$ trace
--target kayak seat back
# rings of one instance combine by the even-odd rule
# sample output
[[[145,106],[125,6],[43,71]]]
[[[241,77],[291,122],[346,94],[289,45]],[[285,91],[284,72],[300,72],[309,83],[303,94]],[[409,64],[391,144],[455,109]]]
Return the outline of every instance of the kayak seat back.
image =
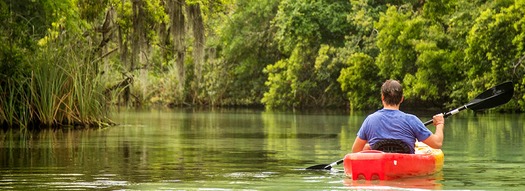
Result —
[[[376,150],[377,150],[389,153],[402,153],[413,154],[410,149],[410,148],[406,143],[401,140],[397,139],[386,139],[379,141],[372,146],[371,149]]]

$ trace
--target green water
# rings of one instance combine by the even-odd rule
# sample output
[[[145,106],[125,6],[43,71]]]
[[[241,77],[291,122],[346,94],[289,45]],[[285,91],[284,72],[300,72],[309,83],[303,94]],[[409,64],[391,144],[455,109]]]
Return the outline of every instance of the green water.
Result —
[[[492,114],[476,115],[466,112],[448,118],[446,122],[444,151],[445,155],[445,165],[443,171],[436,175],[391,181],[371,182],[357,182],[345,177],[340,165],[333,171],[308,171],[303,169],[309,166],[336,161],[350,151],[356,133],[366,114],[324,113],[272,113],[254,110],[222,110],[188,111],[164,111],[116,112],[112,118],[121,125],[104,129],[20,131],[8,130],[0,131],[0,190],[89,190],[93,189],[116,190],[352,190],[393,190],[414,189],[477,190],[525,190],[525,156],[524,115],[512,114]],[[430,115],[419,115],[423,121],[430,119]]]

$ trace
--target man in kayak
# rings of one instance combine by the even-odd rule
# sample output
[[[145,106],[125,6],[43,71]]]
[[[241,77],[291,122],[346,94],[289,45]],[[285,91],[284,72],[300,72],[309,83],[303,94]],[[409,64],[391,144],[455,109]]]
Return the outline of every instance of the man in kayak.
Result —
[[[364,121],[358,133],[352,148],[352,152],[357,152],[375,147],[373,145],[383,140],[399,140],[407,145],[410,153],[414,153],[414,149],[416,140],[420,141],[435,149],[440,149],[443,142],[444,116],[440,114],[433,116],[433,123],[436,127],[435,134],[425,127],[421,120],[414,115],[405,113],[399,110],[400,105],[403,101],[404,98],[402,85],[396,80],[388,80],[381,86],[381,98],[383,106],[383,109],[377,111],[367,117]]]

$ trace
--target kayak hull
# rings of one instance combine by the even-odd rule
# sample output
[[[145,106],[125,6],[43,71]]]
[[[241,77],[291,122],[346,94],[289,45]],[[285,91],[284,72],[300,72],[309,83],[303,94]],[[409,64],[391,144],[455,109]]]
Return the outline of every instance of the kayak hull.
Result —
[[[439,149],[433,149],[423,143],[419,142],[416,145],[416,154],[387,153],[375,150],[371,150],[347,154],[344,159],[344,170],[346,175],[354,180],[389,180],[406,177],[415,176],[420,176],[433,174],[442,170],[444,162],[444,153]]]

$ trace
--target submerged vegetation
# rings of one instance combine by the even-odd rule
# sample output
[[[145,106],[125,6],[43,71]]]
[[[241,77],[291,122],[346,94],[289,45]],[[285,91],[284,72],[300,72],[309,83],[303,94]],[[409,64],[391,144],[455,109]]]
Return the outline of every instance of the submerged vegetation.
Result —
[[[309,0],[222,0],[218,1],[204,0],[5,0],[0,2],[0,76],[0,125],[7,126],[105,125],[108,121],[108,109],[109,105],[132,106],[263,106],[269,109],[292,108],[348,107],[355,110],[379,108],[378,87],[386,78],[399,79],[405,85],[407,105],[414,107],[430,107],[445,109],[462,105],[484,90],[504,81],[515,81],[516,92],[512,101],[499,110],[525,112],[525,68],[524,59],[525,13],[525,0],[480,1],[458,0],[433,1]]]

